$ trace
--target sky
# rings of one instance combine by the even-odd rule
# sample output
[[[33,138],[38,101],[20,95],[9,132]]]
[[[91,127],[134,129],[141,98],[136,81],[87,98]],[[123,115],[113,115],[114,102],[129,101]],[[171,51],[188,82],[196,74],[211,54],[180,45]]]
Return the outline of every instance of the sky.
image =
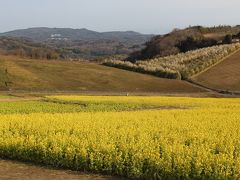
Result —
[[[240,5],[240,0],[0,0],[0,32],[4,32],[12,30],[33,27],[56,27],[79,28],[85,28],[101,32],[108,31],[122,31],[131,30],[149,34],[163,34],[168,32],[175,28],[182,28],[195,25],[211,26],[218,25],[235,25],[240,24],[240,13],[239,9]]]

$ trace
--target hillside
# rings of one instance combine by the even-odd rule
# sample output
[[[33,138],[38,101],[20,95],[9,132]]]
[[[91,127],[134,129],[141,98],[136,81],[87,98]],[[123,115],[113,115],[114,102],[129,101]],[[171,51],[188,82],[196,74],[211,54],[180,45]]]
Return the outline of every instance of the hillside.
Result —
[[[192,80],[202,85],[215,89],[226,91],[236,91],[240,92],[240,51],[238,51],[238,52],[231,56],[226,59],[220,63],[206,71],[195,77]]]
[[[145,47],[144,45],[153,35],[146,35],[131,31],[127,31],[123,32],[119,31],[111,32],[102,32],[102,33],[85,29],[56,28],[30,28],[28,29],[16,30],[4,33],[0,33],[0,37],[6,37],[26,39],[30,41],[36,42],[54,49],[58,49],[62,52],[61,57],[65,59],[72,58],[76,59],[81,58],[91,59],[96,58],[117,55],[128,55]]]
[[[203,92],[203,90],[191,85],[192,84],[177,80],[162,79],[151,76],[103,66],[97,64],[84,62],[45,61],[20,59],[15,57],[0,56],[0,68],[2,72],[1,81],[0,85],[2,90],[9,90],[54,91],[60,90],[63,91],[77,91],[86,92],[90,91],[107,92],[144,92],[167,93],[194,93]],[[7,80],[7,87],[5,86],[6,82]]]
[[[102,32],[98,32],[90,30],[84,28],[82,29],[60,28],[59,28],[58,28],[36,27],[38,28],[33,28],[25,29],[10,31],[11,32],[0,33],[0,36],[21,37],[23,37],[31,39],[37,41],[45,41],[54,39],[57,40],[57,39],[61,40],[100,40],[104,39],[109,40],[117,40],[120,42],[132,42],[138,44],[143,43],[149,39],[152,35],[145,35],[137,32],[131,31],[122,31]]]
[[[163,57],[158,57],[151,59],[140,61],[136,61],[135,63],[127,61],[111,60],[106,60],[103,64],[108,66],[115,67],[128,70],[133,71],[149,74],[164,78],[175,79],[179,79],[186,80],[199,73],[204,71],[209,68],[210,68],[219,62],[223,59],[240,49],[240,43],[235,43],[233,44],[221,45],[189,51],[185,53],[180,53],[176,55],[169,56]]]
[[[22,57],[26,57],[36,59],[57,59],[62,55],[60,54],[64,54],[64,51],[59,50],[61,49],[52,48],[46,45],[39,43],[33,42],[29,40],[21,38],[4,37],[0,37],[0,53],[3,54],[10,55],[14,55]]]
[[[223,44],[228,44],[232,42],[240,40],[240,26],[233,26],[235,27],[228,26],[206,27],[198,26],[194,26],[184,29],[176,29],[169,33],[164,35],[154,36],[150,41],[146,43],[146,47],[139,51],[134,52],[130,55],[129,60],[134,61],[141,60],[145,60],[157,57],[162,57],[167,56],[198,49],[201,48],[213,46]]]

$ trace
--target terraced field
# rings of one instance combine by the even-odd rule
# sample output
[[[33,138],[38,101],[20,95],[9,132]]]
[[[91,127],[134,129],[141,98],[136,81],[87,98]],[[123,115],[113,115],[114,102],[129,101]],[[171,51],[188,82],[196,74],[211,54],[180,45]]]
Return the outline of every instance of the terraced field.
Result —
[[[152,59],[141,61],[137,61],[133,63],[126,61],[106,60],[104,64],[108,66],[115,67],[138,72],[150,74],[160,77],[174,79],[182,79],[186,80],[202,72],[220,62],[240,49],[240,43],[232,44],[213,46],[214,47],[203,48],[175,55],[164,57],[157,57]]]
[[[223,61],[210,69],[193,78],[193,81],[208,87],[221,90],[233,91],[237,91],[240,92],[240,51],[239,51]]]

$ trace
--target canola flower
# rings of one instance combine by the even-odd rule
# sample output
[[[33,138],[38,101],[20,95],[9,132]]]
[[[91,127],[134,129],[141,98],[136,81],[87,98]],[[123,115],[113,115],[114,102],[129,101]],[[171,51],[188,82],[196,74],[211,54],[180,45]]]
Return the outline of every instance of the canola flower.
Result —
[[[61,167],[77,170],[104,173],[136,178],[157,179],[238,179],[240,175],[240,99],[189,98],[183,97],[107,97],[82,96],[53,96],[48,99],[56,99],[68,102],[85,102],[112,103],[116,102],[124,104],[134,103],[157,104],[160,106],[175,106],[177,109],[148,109],[139,111],[127,111],[115,112],[111,110],[103,112],[99,111],[80,112],[42,112],[23,114],[6,113],[0,115],[0,156],[2,157]]]

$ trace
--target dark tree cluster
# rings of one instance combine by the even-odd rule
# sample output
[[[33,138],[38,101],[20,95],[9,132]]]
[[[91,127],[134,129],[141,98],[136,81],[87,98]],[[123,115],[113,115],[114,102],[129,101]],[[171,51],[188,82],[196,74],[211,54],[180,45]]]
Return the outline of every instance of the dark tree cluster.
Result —
[[[181,52],[186,52],[191,50],[195,50],[200,48],[209,47],[213,46],[217,44],[217,41],[213,39],[196,39],[192,37],[187,37],[187,39],[183,41],[181,41],[178,45],[177,43],[177,47],[180,51]]]
[[[166,56],[173,55],[180,53],[207,47],[224,44],[230,44],[234,42],[233,39],[240,39],[240,26],[233,26],[235,27],[227,26],[204,27],[200,26],[194,26],[184,29],[174,29],[171,33],[161,36],[157,36],[153,37],[150,41],[145,44],[145,48],[139,51],[136,51],[131,54],[130,55],[127,60],[134,62],[138,60],[146,60],[151,59],[157,57],[162,57]]]
[[[52,48],[35,43],[32,42],[27,40],[14,38],[6,37],[1,37],[0,40],[0,49],[2,54],[9,55],[14,55],[22,57],[30,58],[35,59],[58,59],[59,57],[59,52],[53,48]]]

